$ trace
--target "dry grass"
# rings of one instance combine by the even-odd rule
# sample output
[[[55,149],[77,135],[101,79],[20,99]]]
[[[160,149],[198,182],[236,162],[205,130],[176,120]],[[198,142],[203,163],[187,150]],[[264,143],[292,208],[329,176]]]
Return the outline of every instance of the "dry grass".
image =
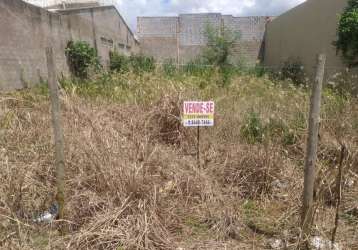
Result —
[[[308,95],[306,91],[288,85],[278,86],[264,78],[259,79],[246,76],[237,77],[227,90],[213,86],[201,90],[196,78],[166,79],[159,75],[127,75],[114,77],[104,93],[89,86],[83,87],[67,86],[61,97],[66,147],[66,222],[68,234],[60,236],[57,232],[57,225],[36,225],[31,222],[34,213],[45,210],[54,199],[53,144],[48,97],[37,90],[0,95],[0,217],[0,247],[4,249],[269,249],[268,240],[282,239],[290,250],[297,244],[300,201],[302,186],[303,166]],[[351,152],[345,162],[345,179],[342,217],[337,239],[344,249],[358,249],[357,227],[358,165],[357,147],[358,143],[357,99],[342,100],[327,90],[324,101],[319,158],[320,175],[318,179],[320,189],[319,204],[314,233],[328,237],[333,226],[334,209],[330,204],[339,152],[339,141],[344,141]],[[180,125],[180,112],[183,99],[215,99],[217,108],[216,128],[202,129],[202,144],[201,167],[196,165],[195,130],[185,129]],[[253,111],[258,112],[263,129],[263,142],[249,144],[241,132],[241,127],[247,125],[246,115]],[[289,144],[284,144],[288,130],[297,139]],[[282,121],[289,130],[284,129],[274,121]]]

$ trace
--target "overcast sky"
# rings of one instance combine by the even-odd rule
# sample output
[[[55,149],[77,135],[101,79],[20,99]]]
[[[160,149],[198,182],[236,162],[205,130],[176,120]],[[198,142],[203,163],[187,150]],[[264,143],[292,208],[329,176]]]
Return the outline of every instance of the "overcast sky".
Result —
[[[166,16],[177,15],[181,13],[215,12],[219,12],[223,14],[231,14],[237,16],[262,15],[278,15],[305,1],[306,0],[116,0],[118,9],[134,31],[136,28],[136,16]]]

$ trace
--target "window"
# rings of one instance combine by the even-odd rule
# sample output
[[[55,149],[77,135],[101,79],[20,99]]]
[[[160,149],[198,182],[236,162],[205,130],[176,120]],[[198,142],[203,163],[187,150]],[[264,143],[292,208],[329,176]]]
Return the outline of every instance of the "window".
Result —
[[[105,46],[113,47],[114,42],[113,41],[112,39],[104,38],[106,37],[101,37],[101,40],[102,44],[107,45]]]

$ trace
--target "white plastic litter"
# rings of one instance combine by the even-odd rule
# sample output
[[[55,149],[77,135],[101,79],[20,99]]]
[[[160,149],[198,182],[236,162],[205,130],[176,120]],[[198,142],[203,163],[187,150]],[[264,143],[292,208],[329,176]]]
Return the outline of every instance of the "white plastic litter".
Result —
[[[283,245],[283,241],[279,239],[273,239],[271,240],[270,240],[269,244],[272,249],[282,249],[284,244]]]
[[[313,250],[343,250],[341,246],[337,243],[334,244],[332,248],[332,242],[329,240],[321,238],[323,237],[316,236],[312,238],[310,242]]]
[[[38,216],[33,220],[33,222],[38,223],[51,223],[55,220],[58,215],[59,211],[59,205],[56,203],[50,207],[48,211],[46,211]]]
[[[55,216],[48,212],[45,212],[39,216],[33,220],[35,221],[33,222],[40,223],[49,223],[53,222],[53,221],[55,218]]]

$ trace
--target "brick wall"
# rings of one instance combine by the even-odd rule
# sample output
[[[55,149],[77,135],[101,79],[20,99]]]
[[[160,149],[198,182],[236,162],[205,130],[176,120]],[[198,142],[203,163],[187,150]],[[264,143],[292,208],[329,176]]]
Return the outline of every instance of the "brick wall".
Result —
[[[49,12],[44,9],[28,4],[20,0],[0,0],[0,32],[2,37],[0,40],[0,91],[4,91],[23,88],[32,86],[47,78],[47,69],[45,57],[45,48],[51,44],[54,50],[55,61],[58,75],[68,75],[69,73],[64,52],[66,45],[69,40],[83,40],[87,41],[98,49],[98,52],[104,64],[108,64],[109,51],[114,49],[123,50],[124,53],[139,52],[139,45],[136,41],[133,34],[117,11],[114,7],[103,7],[89,8],[78,10],[72,10],[55,13]]]
[[[178,57],[178,17],[159,17],[154,19],[150,17],[139,17],[138,20],[137,32],[141,35],[140,46],[141,52],[147,55],[153,56],[158,61],[172,60],[177,61]]]
[[[233,50],[234,54],[232,60],[236,62],[243,61],[248,64],[254,64],[262,57],[264,36],[266,24],[270,17],[236,17],[228,15],[222,15],[219,13],[210,13],[208,14],[184,14],[177,17],[139,17],[137,30],[142,52],[147,55],[152,56],[159,61],[163,61],[167,59],[177,60],[180,63],[185,63],[194,59],[200,56],[203,48],[206,44],[205,31],[208,24],[215,29],[219,30],[224,27],[240,34],[240,40]]]

